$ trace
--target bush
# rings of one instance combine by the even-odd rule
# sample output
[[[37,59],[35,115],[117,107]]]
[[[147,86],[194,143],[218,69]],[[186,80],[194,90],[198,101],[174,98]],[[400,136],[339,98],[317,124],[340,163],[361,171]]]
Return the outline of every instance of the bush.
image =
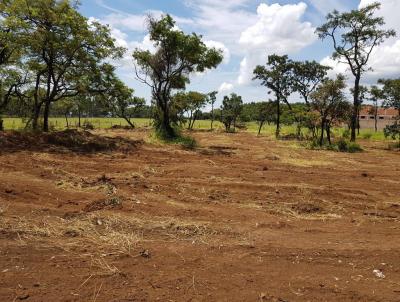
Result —
[[[180,129],[175,129],[175,133],[174,137],[167,136],[164,132],[158,131],[156,129],[155,136],[156,139],[165,143],[174,144],[178,144],[182,146],[183,148],[188,149],[194,149],[197,147],[197,143],[195,139],[193,137],[181,135],[183,134],[178,130]]]
[[[360,145],[356,144],[358,143],[350,142],[344,139],[340,139],[336,144],[339,152],[345,152],[354,153],[363,151],[363,150]]]
[[[350,130],[349,129],[345,129],[342,134],[342,138],[347,139],[351,138],[350,137]]]
[[[325,140],[322,146],[320,146],[318,138],[311,141],[307,144],[307,148],[311,149],[312,150],[327,150],[339,152],[343,152],[354,153],[363,151],[363,150],[360,145],[357,144],[353,142],[349,142],[348,140],[341,138],[336,142],[332,144],[330,144],[326,141]]]
[[[94,126],[92,123],[86,120],[85,120],[83,124],[82,128],[86,130],[94,130],[95,127]]]
[[[367,139],[371,139],[373,135],[371,134],[373,133],[364,133],[362,136],[362,138]]]

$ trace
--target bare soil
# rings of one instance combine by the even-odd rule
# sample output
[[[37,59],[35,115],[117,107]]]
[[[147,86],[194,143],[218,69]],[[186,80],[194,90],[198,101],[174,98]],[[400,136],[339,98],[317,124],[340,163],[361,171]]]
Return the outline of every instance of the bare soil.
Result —
[[[0,301],[300,301],[400,301],[400,152],[386,150],[383,143],[363,142],[365,152],[354,154],[307,150],[294,141],[275,141],[245,133],[230,134],[201,132],[191,133],[200,144],[195,150],[186,150],[177,145],[163,145],[152,142],[147,131],[114,130],[89,133],[64,133],[46,137],[9,133],[0,135]]]

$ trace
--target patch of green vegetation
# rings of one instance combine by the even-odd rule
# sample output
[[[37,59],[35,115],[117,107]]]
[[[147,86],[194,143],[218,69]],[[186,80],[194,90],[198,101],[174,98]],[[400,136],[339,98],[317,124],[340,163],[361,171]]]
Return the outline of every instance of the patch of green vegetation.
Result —
[[[157,131],[155,131],[151,134],[149,139],[150,143],[163,144],[172,144],[181,145],[183,148],[192,150],[196,148],[197,147],[197,143],[195,139],[194,138],[189,136],[183,135],[179,129],[175,130],[176,135],[173,137],[169,137]]]
[[[341,138],[331,144],[329,144],[326,140],[321,146],[318,140],[314,140],[309,142],[305,145],[306,147],[312,150],[328,150],[337,152],[341,152],[354,153],[361,152],[363,151],[362,147],[358,144],[354,142],[350,142],[350,141],[344,138]]]

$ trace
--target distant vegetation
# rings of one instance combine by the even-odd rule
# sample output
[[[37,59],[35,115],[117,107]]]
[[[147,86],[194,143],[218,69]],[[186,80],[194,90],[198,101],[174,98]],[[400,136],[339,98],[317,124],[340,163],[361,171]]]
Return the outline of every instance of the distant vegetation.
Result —
[[[217,92],[184,91],[194,73],[201,73],[217,67],[223,60],[222,50],[207,47],[200,36],[194,33],[186,34],[177,28],[173,17],[166,15],[157,20],[150,16],[147,21],[149,37],[154,46],[154,51],[136,49],[132,55],[135,68],[132,72],[136,79],[151,90],[151,100],[147,101],[134,95],[134,91],[118,78],[115,67],[110,63],[121,59],[127,50],[117,46],[108,27],[86,18],[79,13],[77,3],[65,0],[61,1],[40,0],[34,1],[15,0],[0,2],[0,129],[24,129],[40,131],[73,127],[92,128],[152,126],[163,139],[175,140],[180,137],[181,129],[210,128],[224,128],[228,133],[247,128],[261,135],[264,128],[275,128],[275,137],[285,138],[284,126],[292,128],[291,137],[303,140],[307,139],[321,147],[339,144],[332,140],[340,127],[347,125],[350,131],[343,139],[356,140],[360,111],[363,101],[371,101],[377,109],[379,98],[385,107],[392,107],[400,111],[400,79],[381,79],[376,85],[369,88],[361,85],[362,76],[367,72],[370,53],[380,43],[396,34],[393,30],[384,29],[384,19],[374,16],[381,4],[375,3],[360,9],[342,13],[335,11],[328,15],[326,22],[316,30],[321,39],[332,39],[334,48],[333,58],[346,61],[355,79],[351,89],[353,99],[351,103],[345,98],[346,80],[342,74],[333,79],[326,77],[330,68],[313,61],[294,61],[286,55],[269,54],[265,65],[256,66],[253,79],[266,88],[264,93],[272,97],[267,101],[251,102],[234,93],[222,97],[222,107],[216,108]],[[398,119],[383,132],[386,137],[400,140],[400,121]],[[288,100],[295,94],[299,95],[301,103],[293,103]],[[359,135],[370,136],[361,131]]]

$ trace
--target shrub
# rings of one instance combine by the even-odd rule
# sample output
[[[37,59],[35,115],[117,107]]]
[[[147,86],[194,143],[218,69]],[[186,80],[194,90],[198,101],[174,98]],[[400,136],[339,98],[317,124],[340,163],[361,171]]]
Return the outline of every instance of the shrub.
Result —
[[[83,124],[82,128],[86,130],[94,130],[95,127],[94,126],[92,123],[86,120],[85,120]]]
[[[339,152],[343,152],[354,153],[363,151],[363,149],[357,144],[349,141],[345,139],[341,138],[336,142],[332,144],[330,144],[326,141],[324,141],[324,143],[321,147],[318,139],[315,139],[309,142],[306,147],[312,150],[327,150]]]
[[[350,137],[350,130],[349,129],[345,129],[342,134],[342,138],[349,139]]]
[[[358,143],[350,142],[344,139],[340,139],[336,144],[337,148],[339,152],[345,152],[354,153],[363,151],[363,150],[360,145],[356,144]]]
[[[373,135],[371,134],[373,133],[364,133],[362,136],[362,138],[367,139],[371,139]]]

